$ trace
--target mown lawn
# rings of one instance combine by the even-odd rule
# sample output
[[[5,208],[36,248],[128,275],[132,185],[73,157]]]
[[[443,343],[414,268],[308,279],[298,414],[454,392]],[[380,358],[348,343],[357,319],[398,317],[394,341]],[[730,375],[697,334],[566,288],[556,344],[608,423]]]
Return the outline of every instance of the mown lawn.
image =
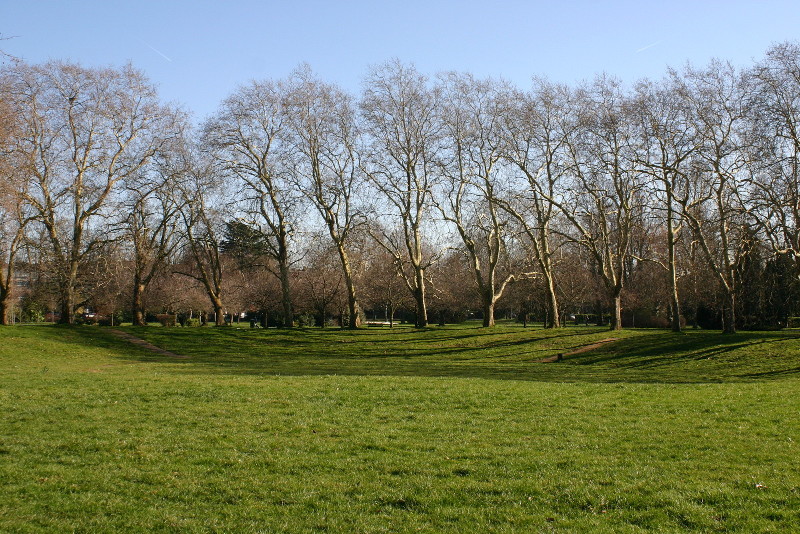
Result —
[[[188,359],[174,359],[134,347],[99,327],[13,327],[0,330],[0,532],[141,532],[148,531],[303,532],[680,532],[788,532],[800,530],[800,332],[720,334],[711,332],[628,331],[618,334],[595,328],[572,327],[556,332],[506,325],[491,330],[468,326],[425,329],[297,330],[127,328],[123,329]],[[611,337],[620,339],[553,364],[538,361]]]

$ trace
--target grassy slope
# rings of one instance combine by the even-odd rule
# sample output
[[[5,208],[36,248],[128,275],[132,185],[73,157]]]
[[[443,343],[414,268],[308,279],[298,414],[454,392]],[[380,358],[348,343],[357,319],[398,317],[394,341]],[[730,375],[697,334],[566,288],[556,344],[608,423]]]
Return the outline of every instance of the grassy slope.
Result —
[[[691,333],[679,336],[659,331],[629,331],[613,344],[548,365],[535,361],[610,336],[606,330],[571,328],[555,333],[509,326],[491,330],[467,328],[379,330],[278,332],[223,329],[128,330],[189,359],[175,360],[130,347],[98,328],[15,327],[0,330],[0,531],[327,531],[509,531],[616,532],[701,530],[754,532],[791,531],[800,525],[799,423],[800,343],[796,333],[737,334]]]

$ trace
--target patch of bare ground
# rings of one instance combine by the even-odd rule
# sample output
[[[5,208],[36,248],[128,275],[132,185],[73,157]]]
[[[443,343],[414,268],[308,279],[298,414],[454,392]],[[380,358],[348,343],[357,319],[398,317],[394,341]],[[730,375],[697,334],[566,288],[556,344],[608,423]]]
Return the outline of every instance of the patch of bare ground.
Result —
[[[607,338],[588,345],[582,346],[569,351],[568,352],[560,353],[554,356],[538,360],[537,363],[551,363],[563,360],[566,357],[584,353],[593,350],[613,341],[616,341],[620,338]]]
[[[172,358],[181,359],[188,359],[189,356],[179,355],[156,346],[140,338],[134,336],[126,332],[114,329],[111,329],[110,332],[117,337],[154,353]]]

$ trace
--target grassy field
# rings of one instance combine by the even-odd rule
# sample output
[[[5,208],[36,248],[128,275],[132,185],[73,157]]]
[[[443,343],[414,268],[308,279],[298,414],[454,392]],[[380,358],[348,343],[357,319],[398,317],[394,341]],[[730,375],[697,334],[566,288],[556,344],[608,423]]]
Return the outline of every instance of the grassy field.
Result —
[[[468,326],[424,329],[296,330],[123,328],[130,333],[186,358],[163,356],[133,345],[98,327],[19,326],[0,329],[0,532],[214,532],[800,532],[800,331],[740,333],[730,337],[711,332],[626,331],[618,334],[590,327],[571,327],[555,332],[504,324],[494,330]],[[572,351],[610,337],[620,338],[592,350],[570,355]],[[558,353],[568,353],[561,363],[540,363]]]

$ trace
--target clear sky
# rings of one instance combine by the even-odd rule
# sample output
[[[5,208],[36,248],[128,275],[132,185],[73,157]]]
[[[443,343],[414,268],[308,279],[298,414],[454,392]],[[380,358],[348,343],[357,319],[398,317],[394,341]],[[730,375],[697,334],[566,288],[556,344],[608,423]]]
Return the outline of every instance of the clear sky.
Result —
[[[572,84],[605,71],[631,83],[642,77],[660,78],[667,66],[679,67],[688,61],[701,66],[714,56],[744,66],[759,58],[772,43],[800,39],[800,2],[796,0],[755,1],[719,0],[558,1],[450,0],[209,1],[93,0],[78,1],[0,0],[0,33],[6,40],[0,42],[3,51],[33,63],[54,59],[72,60],[87,66],[120,65],[130,61],[158,84],[163,98],[183,104],[199,121],[215,110],[222,99],[248,80],[284,77],[303,61],[322,77],[358,94],[367,67],[396,57],[431,75],[443,70],[469,71],[480,76],[501,77],[526,88],[533,74]]]

